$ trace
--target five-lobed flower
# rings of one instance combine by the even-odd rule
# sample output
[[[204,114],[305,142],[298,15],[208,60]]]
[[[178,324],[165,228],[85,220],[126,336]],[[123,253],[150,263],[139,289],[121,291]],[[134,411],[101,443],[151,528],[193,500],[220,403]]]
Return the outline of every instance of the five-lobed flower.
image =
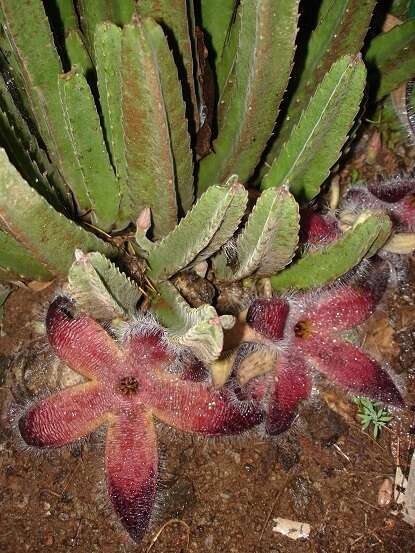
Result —
[[[266,412],[265,419],[265,429],[270,434],[275,434],[285,431],[291,424],[300,401],[306,399],[310,396],[312,385],[312,369],[322,373],[337,384],[354,393],[397,406],[403,406],[402,397],[386,371],[359,347],[342,338],[343,333],[362,323],[371,315],[379,297],[376,287],[365,286],[357,287],[350,284],[333,286],[323,291],[292,295],[288,298],[278,297],[267,299],[257,299],[251,305],[247,314],[247,322],[253,329],[267,338],[272,346],[279,348],[274,370],[249,385],[254,397],[260,396]]]
[[[68,298],[58,297],[50,306],[46,320],[47,334],[52,349],[72,369],[85,377],[85,382],[59,392],[31,406],[19,421],[20,432],[28,445],[44,448],[59,447],[84,437],[103,425],[107,425],[105,457],[108,492],[114,507],[124,526],[135,541],[140,541],[149,523],[155,499],[158,468],[157,441],[153,417],[177,429],[207,435],[218,435],[239,433],[259,423],[262,417],[261,409],[253,403],[238,400],[231,385],[221,390],[213,390],[197,370],[171,371],[177,360],[177,352],[170,348],[163,329],[149,318],[132,325],[119,341],[112,338],[108,332],[94,320],[85,314],[73,315],[74,305]]]

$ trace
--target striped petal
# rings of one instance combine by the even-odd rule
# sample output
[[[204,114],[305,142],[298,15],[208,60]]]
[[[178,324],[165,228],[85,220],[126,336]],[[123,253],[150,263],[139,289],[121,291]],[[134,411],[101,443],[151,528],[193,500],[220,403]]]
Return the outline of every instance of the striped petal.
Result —
[[[31,407],[19,421],[19,428],[24,441],[29,445],[40,447],[61,447],[89,434],[106,421],[108,411],[110,407],[110,397],[107,390],[95,383],[88,382],[65,390],[49,397]]]
[[[114,418],[107,434],[106,449],[106,469],[108,492],[114,508],[126,530],[134,541],[139,542],[142,538],[148,526],[153,509],[155,499],[158,468],[157,441],[154,426],[149,413],[139,407],[129,412]]]
[[[271,340],[277,341],[283,337],[285,324],[289,311],[289,305],[287,301],[281,298],[274,297],[269,299],[257,299],[253,301],[247,313],[246,321],[252,328]]]
[[[356,289],[350,286],[341,286],[343,287],[333,288],[319,296],[316,300],[309,304],[301,314],[300,318],[304,321],[310,320],[313,330],[326,332],[327,330],[335,332],[351,329],[365,321],[371,314],[376,304],[375,298],[368,289]]]
[[[262,419],[262,413],[254,402],[248,401],[240,401],[231,389],[214,390],[205,382],[182,381],[179,377],[171,375],[171,377],[162,379],[149,392],[149,401],[156,416],[165,423],[182,430],[208,435],[222,435],[242,432],[260,423]]]
[[[70,368],[88,378],[104,379],[107,374],[120,372],[123,362],[123,355],[117,344],[99,324],[85,314],[75,317],[71,315],[74,305],[67,297],[59,297],[50,305],[46,319],[46,326],[49,342],[56,353]]]
[[[403,406],[402,397],[389,376],[378,363],[371,359],[362,351],[354,346],[335,337],[329,336],[312,336],[312,337],[296,340],[305,355],[312,363],[317,370],[325,374],[336,383],[349,390],[372,399],[386,402],[398,406]]]
[[[300,229],[300,237],[302,244],[306,243],[310,246],[322,246],[331,242],[337,238],[339,234],[337,226],[337,222],[335,218],[329,215],[324,216],[315,212],[311,208],[306,208],[301,210]]]
[[[296,409],[300,401],[308,398],[311,391],[311,382],[305,360],[301,354],[284,354],[278,359],[274,377],[274,381],[265,420],[265,428],[267,433],[273,435],[278,434],[288,429],[294,418]]]
[[[151,374],[153,366],[166,367],[173,361],[173,356],[168,347],[161,327],[157,327],[152,320],[144,321],[130,327],[124,338],[123,346],[126,350],[126,355],[130,365],[140,366],[141,371],[148,370]]]

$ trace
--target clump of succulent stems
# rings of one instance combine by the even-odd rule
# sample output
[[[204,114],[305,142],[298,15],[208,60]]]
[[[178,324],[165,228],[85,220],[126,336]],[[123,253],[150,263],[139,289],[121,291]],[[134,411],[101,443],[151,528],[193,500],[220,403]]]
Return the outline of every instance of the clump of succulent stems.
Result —
[[[322,213],[321,191],[361,121],[364,106],[380,101],[415,73],[415,22],[409,20],[387,32],[367,35],[377,0],[362,2],[321,0],[317,8],[299,0],[96,0],[56,0],[53,10],[47,1],[29,0],[23,10],[16,0],[0,0],[0,137],[0,279],[18,284],[64,278],[64,294],[52,301],[45,323],[50,347],[60,359],[86,381],[30,405],[18,423],[25,442],[40,448],[61,447],[106,424],[106,469],[108,489],[114,508],[133,540],[140,541],[150,521],[156,491],[157,455],[154,417],[177,429],[210,435],[237,433],[263,424],[270,435],[289,429],[299,402],[310,398],[318,371],[350,391],[401,407],[403,400],[390,375],[360,348],[348,342],[345,332],[370,317],[385,286],[373,278],[365,284],[355,278],[375,255],[403,254],[413,250],[413,180],[393,181],[380,187],[351,187],[334,213]],[[259,370],[243,371],[252,361],[245,351],[264,353]]]

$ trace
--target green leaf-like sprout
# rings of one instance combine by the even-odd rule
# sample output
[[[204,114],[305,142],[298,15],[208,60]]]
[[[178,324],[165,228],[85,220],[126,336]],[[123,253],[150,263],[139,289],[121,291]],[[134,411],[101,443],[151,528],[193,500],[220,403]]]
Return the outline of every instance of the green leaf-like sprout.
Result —
[[[371,424],[373,427],[373,436],[376,440],[381,430],[387,426],[387,425],[393,418],[382,405],[367,398],[356,396],[353,401],[357,404],[358,408],[357,416],[359,417],[363,430],[367,430]]]

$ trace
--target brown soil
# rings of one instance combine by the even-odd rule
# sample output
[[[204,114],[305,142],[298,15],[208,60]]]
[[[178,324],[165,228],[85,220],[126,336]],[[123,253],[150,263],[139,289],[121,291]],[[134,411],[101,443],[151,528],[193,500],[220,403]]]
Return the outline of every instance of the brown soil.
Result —
[[[383,430],[378,441],[361,430],[351,398],[321,381],[313,402],[303,405],[293,429],[273,440],[257,431],[231,439],[202,440],[159,426],[159,437],[162,462],[157,513],[144,542],[139,546],[131,544],[116,520],[106,499],[103,466],[102,435],[97,433],[81,445],[44,455],[24,451],[7,422],[5,406],[0,440],[0,552],[113,553],[129,552],[198,553],[337,553],[415,553],[415,529],[393,514],[393,503],[383,507],[377,504],[378,490],[385,477],[393,477],[398,463],[406,474],[414,447],[415,421],[415,285],[410,270],[408,284],[398,286],[366,327],[366,345],[374,355],[387,360],[408,391],[408,407],[404,413],[397,413],[388,430]],[[12,361],[25,344],[40,344],[34,321],[39,320],[54,290],[49,288],[39,294],[25,288],[16,290],[7,301],[3,330],[5,335],[0,337],[0,405],[8,405],[19,390],[12,378]],[[276,516],[310,523],[311,532],[309,539],[294,541],[271,530]],[[385,167],[391,160],[378,149],[371,159]],[[356,165],[362,176],[373,170],[360,157]],[[350,168],[341,173],[341,184],[350,180]],[[394,161],[390,173],[401,169]]]
[[[5,423],[0,440],[1,455],[0,476],[0,551],[13,553],[34,552],[98,552],[147,551],[159,528],[170,520],[152,546],[154,552],[192,552],[271,553],[400,552],[415,552],[415,530],[391,513],[393,504],[381,508],[377,503],[377,492],[384,478],[393,476],[398,459],[405,472],[413,447],[414,418],[411,409],[394,420],[389,431],[383,431],[378,442],[362,431],[355,417],[355,408],[348,397],[322,383],[313,402],[303,406],[293,429],[279,438],[271,439],[257,431],[232,439],[200,440],[160,426],[159,431],[162,462],[158,512],[145,542],[139,546],[131,545],[115,519],[106,500],[102,459],[102,436],[98,433],[84,444],[45,456],[23,451],[15,436]],[[408,284],[400,287],[368,325],[366,343],[375,355],[381,352],[409,384],[409,390],[414,389],[415,286]],[[0,340],[3,370],[7,374],[8,361],[23,344],[37,337],[32,321],[39,318],[53,291],[49,289],[39,294],[19,288],[7,302],[3,336]],[[295,541],[272,531],[273,518],[278,516],[311,523],[310,539]],[[7,378],[1,391],[3,402],[10,401]],[[187,535],[190,543],[186,550]]]

